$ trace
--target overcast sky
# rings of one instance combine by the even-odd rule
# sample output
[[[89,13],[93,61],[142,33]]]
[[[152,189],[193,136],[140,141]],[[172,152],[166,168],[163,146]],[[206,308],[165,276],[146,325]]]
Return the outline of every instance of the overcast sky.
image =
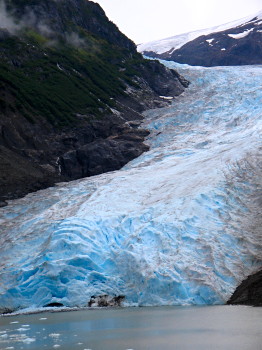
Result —
[[[110,20],[114,22],[124,34],[125,34],[137,44],[160,39],[179,34],[199,29],[203,29],[222,24],[241,18],[262,10],[262,0],[93,0],[102,6]]]

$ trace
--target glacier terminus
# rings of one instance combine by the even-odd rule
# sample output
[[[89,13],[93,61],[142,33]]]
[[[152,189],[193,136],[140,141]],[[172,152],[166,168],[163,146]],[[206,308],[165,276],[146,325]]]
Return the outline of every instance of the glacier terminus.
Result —
[[[164,62],[168,67],[176,69],[192,83],[181,96],[175,97],[168,107],[146,111],[143,127],[151,130],[147,140],[150,150],[117,171],[58,185],[29,195],[21,199],[10,201],[8,206],[0,209],[1,240],[0,259],[0,308],[2,312],[33,308],[38,309],[51,304],[58,304],[67,307],[86,307],[91,298],[103,295],[124,297],[123,306],[169,305],[189,305],[224,304],[242,280],[262,267],[261,207],[262,181],[262,66],[220,67],[207,68],[182,65],[171,62]]]

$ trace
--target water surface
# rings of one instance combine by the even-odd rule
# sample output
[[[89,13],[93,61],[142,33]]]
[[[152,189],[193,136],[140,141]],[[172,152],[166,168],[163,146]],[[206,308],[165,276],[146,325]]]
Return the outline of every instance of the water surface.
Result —
[[[261,350],[262,346],[262,308],[256,308],[241,306],[210,306],[206,307],[174,307],[106,309],[34,314],[35,315],[23,315],[0,318],[0,349],[21,349],[34,350],[59,348],[65,350],[125,350],[129,349],[138,350],[188,350],[209,350],[213,349],[230,350],[234,349],[243,350]]]

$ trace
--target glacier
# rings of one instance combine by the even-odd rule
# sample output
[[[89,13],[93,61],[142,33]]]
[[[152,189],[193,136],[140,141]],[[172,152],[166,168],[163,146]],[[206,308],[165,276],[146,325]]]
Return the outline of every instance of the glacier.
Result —
[[[52,188],[32,193],[21,199],[10,201],[8,206],[0,209],[0,311],[11,311],[29,308],[41,308],[52,303],[58,303],[67,307],[85,307],[93,295],[125,296],[124,306],[224,304],[240,282],[248,275],[259,270],[262,266],[261,204],[262,184],[261,134],[262,104],[262,66],[223,67],[203,68],[164,62],[168,67],[176,69],[191,82],[190,87],[167,107],[146,111],[143,127],[151,130],[147,140],[150,150],[128,164],[121,170],[71,182],[58,184]]]

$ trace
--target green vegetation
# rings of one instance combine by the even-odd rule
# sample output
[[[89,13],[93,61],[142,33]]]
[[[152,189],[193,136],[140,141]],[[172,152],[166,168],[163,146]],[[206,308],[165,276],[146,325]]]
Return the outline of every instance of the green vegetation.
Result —
[[[57,127],[75,124],[79,119],[75,116],[79,114],[84,118],[100,118],[111,112],[110,108],[115,107],[115,99],[125,95],[126,84],[137,86],[134,80],[134,76],[139,75],[141,65],[146,64],[141,55],[136,52],[134,44],[122,34],[118,30],[114,24],[108,20],[101,8],[95,3],[83,0],[57,1],[49,0],[42,2],[38,0],[23,1],[5,0],[6,7],[20,27],[20,32],[15,36],[10,36],[0,41],[0,112],[5,113],[17,111],[24,115],[29,122],[36,122],[39,117],[44,118]],[[38,16],[37,21],[31,21]],[[36,14],[32,16],[34,10]]]
[[[134,68],[134,60],[141,61],[140,55],[135,59],[131,57],[127,49],[112,46],[102,39],[96,39],[92,36],[81,32],[80,40],[85,40],[84,44],[77,47],[64,39],[52,41],[32,29],[24,31],[23,36],[19,38],[13,37],[0,42],[0,49],[4,54],[0,64],[0,80],[14,98],[15,104],[13,108],[19,111],[32,123],[37,116],[44,117],[54,125],[61,126],[68,125],[76,121],[76,114],[95,117],[97,118],[110,111],[110,107],[115,106],[114,98],[125,93],[125,81],[133,85],[132,78],[137,72]],[[0,104],[0,110],[6,109],[5,101],[1,97]],[[0,86],[0,91],[4,88]]]

